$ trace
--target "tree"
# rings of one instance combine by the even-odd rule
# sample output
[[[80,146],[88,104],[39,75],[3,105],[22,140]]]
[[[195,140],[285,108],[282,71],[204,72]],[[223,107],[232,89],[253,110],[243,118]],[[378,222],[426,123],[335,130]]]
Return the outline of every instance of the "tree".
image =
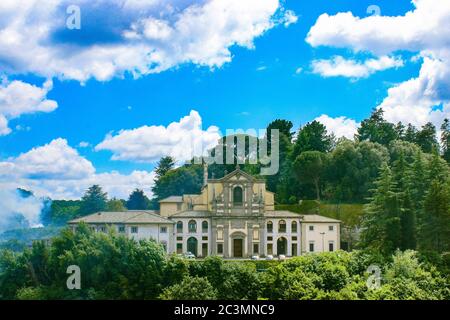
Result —
[[[312,183],[315,187],[316,195],[317,200],[320,200],[320,188],[321,178],[324,172],[326,164],[326,156],[324,153],[316,151],[307,151],[300,154],[295,160],[293,165],[294,171],[300,182]]]
[[[450,189],[449,182],[442,182],[435,178],[431,183],[430,187],[425,197],[424,206],[424,210],[420,224],[419,232],[420,240],[420,248],[424,250],[431,250],[439,252],[450,251]]]
[[[398,139],[398,134],[395,127],[392,123],[387,122],[383,117],[384,111],[380,108],[374,109],[371,115],[368,119],[363,120],[356,136],[357,140],[360,141],[368,140],[369,141],[378,143],[382,145],[386,146],[393,140]]]
[[[169,156],[164,156],[166,157],[162,157],[158,163],[155,169],[156,179],[158,179],[165,175],[168,172],[173,169],[175,164],[175,160],[173,157]]]
[[[430,122],[429,122],[424,125],[420,131],[416,133],[416,140],[415,142],[420,146],[423,151],[423,152],[430,153],[434,150],[437,150],[438,144],[436,136],[436,129],[434,125]]]
[[[386,255],[392,254],[397,249],[401,247],[401,236],[400,209],[399,196],[397,192],[395,183],[393,179],[391,170],[386,163],[381,167],[380,176],[375,183],[375,188],[370,203],[365,208],[364,214],[362,218],[362,232],[361,236],[364,247],[374,249],[379,251]]]
[[[212,300],[216,299],[217,292],[209,282],[207,278],[198,277],[194,277],[186,276],[181,283],[173,285],[173,286],[166,288],[160,296],[161,299],[166,300]]]
[[[173,195],[194,194],[198,194],[203,184],[203,169],[201,165],[185,165],[185,166],[174,169],[168,172],[163,176],[156,180],[154,186],[152,187],[152,191],[158,201],[159,200]]]
[[[293,145],[292,159],[296,159],[300,154],[306,151],[310,151],[329,152],[333,144],[332,136],[328,135],[326,128],[323,124],[315,120],[309,123],[308,123],[299,130],[294,146]]]
[[[82,198],[82,201],[80,211],[81,215],[86,215],[97,212],[104,211],[107,209],[107,193],[103,192],[102,188],[98,185],[92,185],[86,192]]]
[[[124,205],[122,200],[119,200],[115,198],[113,198],[107,202],[107,211],[112,212],[119,212],[126,211],[126,209]]]
[[[369,191],[372,187],[375,180],[379,174],[379,169],[383,163],[389,161],[389,157],[388,150],[382,145],[368,141],[356,142],[346,140],[339,143],[330,155],[325,177],[329,187],[327,192],[332,199],[342,201],[360,202],[365,201],[370,194]]]
[[[445,160],[450,164],[450,123],[449,119],[444,119],[444,120],[441,126],[441,137],[442,155]]]
[[[149,198],[145,195],[143,190],[137,189],[136,189],[130,194],[129,198],[126,203],[126,206],[128,210],[146,210],[150,208],[150,202]]]
[[[417,130],[413,125],[409,123],[402,139],[408,142],[415,143],[417,139]]]
[[[398,195],[400,210],[401,240],[400,249],[404,250],[409,249],[415,249],[416,245],[416,211],[413,202],[411,188],[412,188],[411,181],[411,169],[404,156],[403,152],[401,152],[398,158],[393,165],[393,180],[394,180],[398,191]]]

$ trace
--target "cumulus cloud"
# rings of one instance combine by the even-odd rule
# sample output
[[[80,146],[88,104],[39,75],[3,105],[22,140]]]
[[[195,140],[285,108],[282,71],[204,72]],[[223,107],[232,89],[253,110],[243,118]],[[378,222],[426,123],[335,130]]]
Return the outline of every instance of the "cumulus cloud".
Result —
[[[326,126],[328,132],[332,132],[337,138],[344,137],[349,139],[353,139],[355,135],[360,124],[353,120],[343,116],[338,117],[334,118],[330,117],[324,114],[314,119]]]
[[[321,15],[309,32],[306,39],[308,43],[315,47],[324,45],[342,48],[349,48],[356,52],[364,51],[380,56],[387,55],[404,50],[419,54],[424,59],[418,76],[414,78],[394,86],[388,90],[387,96],[379,106],[385,109],[385,116],[387,120],[394,122],[400,121],[414,123],[417,127],[429,121],[439,126],[444,117],[450,117],[450,43],[449,39],[450,21],[450,2],[446,0],[413,0],[414,9],[401,16],[371,16],[364,18],[355,17],[351,12],[340,13],[331,16],[327,14]],[[437,104],[443,107],[436,110]]]
[[[80,197],[88,187],[94,184],[99,184],[113,197],[126,198],[133,189],[138,188],[144,189],[146,193],[151,194],[150,190],[155,176],[153,172],[135,170],[129,174],[122,174],[115,171],[98,173],[91,162],[80,155],[75,149],[71,147],[65,139],[58,138],[43,146],[34,148],[16,157],[0,161],[0,190],[13,190],[19,187],[24,189],[31,190],[38,196],[49,196],[54,199],[75,199]]]
[[[128,72],[136,76],[163,71],[184,63],[192,63],[213,68],[221,66],[232,59],[230,48],[235,45],[248,48],[254,48],[253,40],[279,24],[288,26],[298,20],[291,10],[285,10],[278,0],[148,0],[144,1],[128,0],[99,0],[95,1],[79,0],[28,0],[24,1],[0,1],[0,68],[9,74],[26,73],[30,72],[45,77],[58,77],[62,79],[73,79],[83,82],[92,77],[101,81],[105,81]],[[66,28],[66,8],[70,5],[79,5],[81,10],[81,30],[70,30]]]
[[[105,150],[113,151],[112,160],[125,160],[139,162],[147,162],[152,163],[157,161],[163,156],[169,155],[173,157],[178,161],[184,161],[192,159],[193,156],[199,156],[204,154],[207,150],[216,145],[221,135],[217,126],[211,126],[206,130],[202,130],[202,119],[197,111],[192,110],[189,115],[181,118],[179,122],[174,122],[166,126],[144,126],[134,129],[122,130],[116,135],[109,135],[100,143],[95,148],[96,151]]]
[[[368,59],[363,62],[361,62],[351,59],[346,59],[341,56],[334,56],[331,60],[325,59],[312,61],[312,72],[325,77],[336,77],[338,76],[354,78],[365,78],[378,71],[387,70],[385,69],[403,67],[403,59],[394,57],[384,56],[378,58]]]
[[[48,80],[40,87],[16,80],[11,82],[4,78],[0,85],[0,135],[10,134],[11,130],[8,126],[8,120],[20,117],[21,115],[39,112],[50,112],[56,109],[58,106],[57,102],[46,98],[47,94],[52,88],[52,81]]]

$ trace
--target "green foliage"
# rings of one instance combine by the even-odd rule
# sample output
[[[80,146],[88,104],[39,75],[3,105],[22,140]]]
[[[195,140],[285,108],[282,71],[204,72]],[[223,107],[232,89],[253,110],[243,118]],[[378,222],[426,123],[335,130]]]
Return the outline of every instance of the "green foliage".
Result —
[[[367,140],[373,142],[378,143],[385,146],[388,146],[390,142],[398,138],[398,134],[394,125],[394,124],[387,122],[383,117],[384,111],[380,108],[378,109],[374,109],[370,117],[370,118],[363,120],[356,136],[357,141],[362,141]]]
[[[317,121],[312,121],[301,128],[298,133],[297,138],[293,147],[292,157],[291,158],[295,160],[301,153],[308,151],[317,151],[325,153],[330,151],[332,147],[334,138],[328,134],[325,126]]]
[[[298,156],[295,160],[293,164],[294,173],[297,177],[300,183],[310,183],[314,185],[317,200],[320,200],[320,191],[321,179],[324,174],[327,162],[327,158],[325,154],[321,152],[317,151],[305,151]]]
[[[70,220],[74,219],[80,215],[80,209],[82,204],[82,200],[54,200],[51,202],[50,213],[50,218],[51,224],[63,224]]]
[[[158,179],[162,177],[168,172],[174,168],[175,164],[175,159],[170,156],[164,156],[166,157],[162,157],[158,163],[155,169],[156,178]]]
[[[210,283],[207,278],[197,277],[192,277],[188,276],[183,279],[181,283],[172,285],[174,286],[166,288],[160,296],[161,299],[166,300],[213,300],[217,298],[217,294],[216,291]]]
[[[113,199],[112,199],[107,202],[107,211],[112,212],[121,212],[126,211],[126,209],[122,201],[123,200]]]
[[[105,211],[107,208],[107,194],[103,192],[102,188],[98,185],[93,185],[88,189],[82,198],[82,201],[80,209],[80,215],[86,215],[97,212],[101,211]]]
[[[199,165],[187,165],[168,172],[163,176],[156,180],[152,190],[155,196],[158,200],[174,195],[193,194],[199,194],[203,181],[203,168]]]
[[[441,136],[440,140],[442,148],[442,155],[445,160],[450,164],[450,123],[449,119],[444,119],[444,120],[441,126]]]
[[[146,195],[145,195],[143,190],[137,189],[136,189],[130,194],[129,198],[126,203],[126,206],[128,210],[145,210],[150,209],[150,201]]]

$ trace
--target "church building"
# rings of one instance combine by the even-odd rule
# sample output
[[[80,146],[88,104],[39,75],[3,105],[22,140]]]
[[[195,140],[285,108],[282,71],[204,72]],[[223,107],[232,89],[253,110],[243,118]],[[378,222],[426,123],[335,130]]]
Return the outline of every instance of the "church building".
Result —
[[[334,251],[340,249],[340,221],[317,215],[303,215],[288,211],[275,210],[274,194],[266,189],[265,181],[256,178],[238,168],[220,179],[208,179],[206,168],[203,187],[200,194],[187,194],[180,196],[172,196],[160,201],[160,212],[150,211],[102,212],[70,221],[69,224],[75,228],[79,222],[84,221],[97,231],[106,231],[106,226],[112,226],[120,232],[136,239],[152,238],[163,244],[168,253],[183,253],[190,252],[197,257],[205,257],[211,255],[221,256],[225,258],[248,258],[255,255],[262,257],[273,255],[297,256],[309,252]]]

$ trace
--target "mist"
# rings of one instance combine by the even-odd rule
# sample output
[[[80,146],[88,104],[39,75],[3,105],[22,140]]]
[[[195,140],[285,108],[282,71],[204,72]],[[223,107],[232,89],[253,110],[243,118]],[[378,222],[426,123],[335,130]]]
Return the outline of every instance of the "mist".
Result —
[[[7,230],[22,228],[32,228],[41,227],[40,216],[44,205],[43,201],[35,197],[30,193],[26,194],[26,191],[16,189],[14,190],[0,190],[0,233],[1,233]]]

